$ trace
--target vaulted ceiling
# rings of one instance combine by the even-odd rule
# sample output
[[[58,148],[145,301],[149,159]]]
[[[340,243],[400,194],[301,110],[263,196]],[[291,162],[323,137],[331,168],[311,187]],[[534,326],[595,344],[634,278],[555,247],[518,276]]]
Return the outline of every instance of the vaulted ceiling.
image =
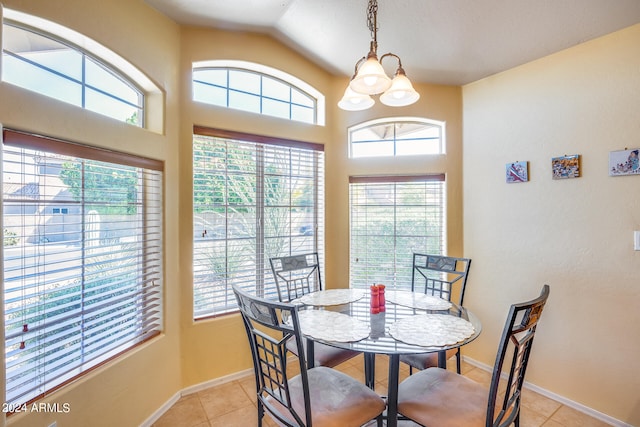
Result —
[[[640,22],[640,0],[378,0],[378,55],[391,52],[400,56],[407,75],[414,81],[442,84],[462,85],[548,55],[586,41]],[[357,60],[367,54],[371,37],[367,24],[367,0],[145,0],[152,6],[178,23],[192,25],[269,34],[338,75],[351,76]],[[390,59],[387,71],[392,74],[396,66]]]

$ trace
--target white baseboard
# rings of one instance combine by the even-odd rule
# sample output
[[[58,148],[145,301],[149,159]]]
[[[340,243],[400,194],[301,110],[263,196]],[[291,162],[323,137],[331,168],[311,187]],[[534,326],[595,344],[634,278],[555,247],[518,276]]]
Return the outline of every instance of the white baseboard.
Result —
[[[630,424],[628,424],[584,405],[557,394],[531,383],[525,381],[523,387],[531,390],[539,394],[559,402],[566,406],[590,416],[615,427],[635,427]],[[493,367],[477,361],[468,357],[462,356],[462,359],[467,363],[491,373],[493,372]]]

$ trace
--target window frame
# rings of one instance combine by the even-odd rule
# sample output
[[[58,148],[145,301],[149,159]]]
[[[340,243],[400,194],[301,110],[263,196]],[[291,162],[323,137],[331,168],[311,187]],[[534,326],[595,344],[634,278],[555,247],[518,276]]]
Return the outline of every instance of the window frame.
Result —
[[[235,283],[266,298],[277,299],[276,285],[269,266],[269,257],[283,256],[307,252],[317,252],[322,266],[324,262],[324,145],[288,139],[277,138],[199,126],[193,126],[194,144],[196,137],[207,137],[245,146],[255,145],[256,159],[255,209],[255,230],[247,236],[234,232],[234,223],[225,212],[223,235],[213,238],[208,231],[199,229],[199,221],[211,226],[211,221],[204,221],[198,216],[201,214],[195,200],[198,189],[195,181],[193,187],[193,223],[194,235],[192,256],[193,272],[193,320],[198,321],[226,315],[237,312],[237,305],[231,291],[230,283]],[[307,159],[302,166],[313,165],[312,176],[313,185],[312,208],[312,231],[298,229],[293,217],[297,205],[291,203],[283,205],[271,205],[267,203],[268,176],[287,179],[295,174],[291,171],[286,175],[266,171],[266,157],[270,151],[282,154],[288,152],[295,154],[301,152]],[[200,263],[204,256],[200,252],[224,241],[225,267],[221,275],[225,290],[216,291],[214,281],[197,278],[197,272],[201,270]],[[253,265],[254,273],[243,269],[237,277],[230,277],[228,265],[233,264],[234,257],[231,248],[244,241],[255,246]],[[265,213],[269,209],[288,209],[288,233],[275,235],[269,234],[269,216]],[[283,252],[270,254],[265,251],[269,246],[269,239],[284,239],[289,241]],[[203,310],[201,301],[207,298],[227,298],[224,304],[208,304]],[[227,202],[217,205],[211,203],[211,209],[218,208],[226,209],[232,203]],[[303,250],[296,250],[296,242],[303,242],[304,246]],[[194,165],[193,178],[201,172]],[[201,159],[193,158],[193,165],[202,163]],[[219,171],[211,171],[211,175],[219,176]],[[202,242],[205,236],[210,240]]]
[[[137,122],[135,123],[125,119],[125,122],[140,127],[145,127],[145,94],[142,88],[117,69],[112,67],[99,57],[67,40],[20,22],[9,19],[3,19],[3,32],[6,25],[22,31],[28,32],[47,39],[64,46],[81,55],[82,64],[79,79],[29,59],[3,48],[1,53],[11,57],[22,63],[63,79],[81,88],[81,95],[79,104],[66,101],[50,95],[44,95],[52,98],[117,120],[116,118],[97,109],[87,109],[87,92],[91,91],[136,110]],[[119,96],[87,82],[87,70],[86,61],[90,61],[129,88],[137,95],[137,103],[133,103]],[[36,91],[29,87],[17,85],[27,90]],[[2,82],[14,84],[3,77]]]
[[[49,20],[5,7],[0,4],[0,17],[3,21],[10,21],[22,27],[30,28],[61,43],[77,48],[81,46],[81,50],[90,56],[98,65],[102,64],[117,75],[123,77],[126,82],[141,91],[144,97],[142,104],[143,110],[138,118],[139,126],[157,133],[163,133],[164,101],[165,97],[162,90],[144,73],[129,61],[100,43],[78,32]],[[111,117],[100,113],[96,113],[103,117]],[[2,59],[0,55],[0,64]]]
[[[164,278],[163,255],[163,184],[164,162],[63,140],[5,128],[2,132],[2,172],[8,166],[5,151],[15,150],[42,153],[43,158],[60,158],[106,166],[113,165],[136,174],[138,194],[134,207],[137,211],[128,226],[143,226],[145,231],[138,240],[129,240],[124,244],[131,253],[135,264],[128,258],[126,264],[117,264],[118,253],[125,253],[124,246],[118,252],[113,243],[99,243],[104,252],[91,252],[96,236],[85,222],[92,212],[85,212],[85,206],[94,203],[84,197],[76,201],[51,199],[47,194],[30,201],[28,195],[7,198],[3,187],[2,218],[4,231],[9,214],[3,210],[10,206],[63,206],[70,211],[80,205],[76,218],[83,218],[78,233],[80,247],[63,251],[53,248],[47,250],[48,240],[34,241],[32,251],[46,254],[55,250],[58,255],[48,258],[12,257],[5,252],[1,260],[4,271],[3,304],[5,315],[5,344],[6,382],[12,381],[11,387],[4,385],[8,395],[4,400],[17,409],[50,394],[74,380],[115,359],[161,334],[163,329],[163,286]],[[73,316],[66,310],[63,317],[55,317],[56,306],[47,307],[47,298],[72,298],[65,294],[53,297],[66,287],[70,290],[79,286],[79,290],[72,294],[78,296],[66,303],[73,312]],[[84,271],[90,266],[113,272],[120,268],[119,282],[104,283]],[[32,356],[36,361],[26,366],[31,370],[37,367],[48,375],[36,375],[22,389],[13,381],[24,373],[22,364],[27,363]],[[25,314],[17,322],[33,319],[32,327],[24,326],[21,331],[11,327],[17,321],[8,322],[7,313],[16,309]],[[18,359],[8,364],[9,358],[15,358],[22,349],[15,346],[22,341],[27,343],[25,348],[42,348],[35,357],[30,352],[24,355],[30,358],[23,362]],[[30,311],[32,306],[52,311],[45,327]],[[15,294],[18,284],[24,295],[38,295],[27,300],[7,301],[8,293]],[[8,275],[4,265],[8,260],[19,261],[21,266],[16,275]],[[63,329],[68,336],[69,344],[62,349],[52,333],[59,334]],[[66,363],[56,366],[52,360],[47,359],[49,353],[70,357]],[[24,275],[31,263],[39,269],[33,280]],[[37,226],[45,228],[51,226],[46,218],[61,215],[43,211],[45,223]],[[18,216],[27,217],[40,214],[31,214],[22,207]],[[28,167],[23,166],[19,173],[29,179]],[[26,233],[19,235],[24,240],[19,247],[26,247]],[[116,203],[109,200],[101,203],[108,208]],[[51,179],[47,175],[37,171],[36,176]],[[84,339],[93,340],[93,346],[84,344]],[[16,184],[25,186],[29,181],[25,180]],[[120,217],[115,226],[123,227]],[[75,277],[75,270],[82,270],[82,274]],[[117,314],[110,314],[112,309],[118,309]],[[107,253],[116,254],[109,260]],[[109,328],[105,329],[104,322],[109,322]],[[131,313],[126,320],[122,314]],[[87,188],[81,180],[83,191]],[[34,155],[23,152],[22,156]],[[82,344],[74,344],[78,339]]]
[[[192,63],[192,101],[243,111],[297,122],[325,126],[325,98],[322,93],[307,83],[296,77],[277,69],[260,64],[245,61],[229,60],[211,60],[207,61],[200,61]],[[292,118],[292,106],[298,105],[305,108],[309,107],[294,102],[290,95],[289,102],[263,95],[262,90],[262,78],[271,79],[288,86],[290,91],[295,90],[307,96],[313,102],[312,115],[314,120],[310,121],[299,120]],[[226,86],[200,82],[226,91],[226,106],[196,100],[195,72],[202,70],[223,70],[227,72]],[[230,88],[228,76],[231,71],[251,73],[260,77],[260,94],[250,90],[243,90],[239,88]],[[258,98],[260,107],[258,112],[240,109],[230,106],[229,92],[249,94]],[[285,118],[278,115],[265,113],[263,107],[265,99],[286,103],[289,107],[289,117]]]
[[[400,157],[411,155],[422,155],[429,156],[446,154],[446,122],[420,117],[392,117],[376,119],[365,122],[349,127],[348,132],[348,157],[354,159]],[[438,139],[438,148],[436,152],[398,154],[398,142],[407,141],[411,139],[401,138],[397,138],[397,127],[410,124],[421,124],[426,127],[439,129],[439,137],[435,138],[417,138],[412,140],[415,141],[431,140]],[[354,141],[354,134],[370,128],[381,126],[393,126],[393,138],[387,139],[383,138],[364,141]],[[393,144],[393,155],[355,155],[354,144],[359,144],[366,143]]]

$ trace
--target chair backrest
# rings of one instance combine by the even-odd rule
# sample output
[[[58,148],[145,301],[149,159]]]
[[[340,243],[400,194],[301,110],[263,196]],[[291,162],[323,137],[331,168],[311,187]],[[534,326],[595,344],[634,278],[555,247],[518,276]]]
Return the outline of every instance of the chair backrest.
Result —
[[[414,253],[413,257],[412,280],[412,291],[423,292],[428,295],[433,295],[451,301],[453,285],[460,282],[460,292],[458,302],[459,305],[463,305],[464,297],[468,275],[471,263],[471,259],[445,256]]]
[[[491,384],[487,412],[486,427],[505,427],[511,425],[519,415],[521,399],[521,392],[537,325],[550,292],[549,285],[544,285],[539,297],[527,302],[512,305],[508,314],[497,354]],[[507,354],[512,354],[511,363],[508,367],[508,377],[504,397],[500,405],[496,407],[496,400],[498,396],[498,388]]]
[[[237,300],[249,341],[253,360],[257,391],[257,398],[268,411],[283,424],[289,426],[311,426],[310,399],[308,381],[304,351],[302,347],[303,339],[300,330],[297,307],[292,304],[262,299],[248,294],[233,285],[232,287]],[[287,368],[287,353],[286,342],[293,338],[298,347],[299,358],[295,358],[295,363],[299,365],[305,413],[300,415],[292,406],[292,399]],[[282,410],[289,412],[290,418],[283,415]],[[290,417],[296,420],[296,424],[291,424]]]
[[[276,284],[279,300],[287,302],[300,297],[311,292],[322,290],[320,268],[318,254],[315,252],[303,254],[270,258],[270,262],[271,268]]]

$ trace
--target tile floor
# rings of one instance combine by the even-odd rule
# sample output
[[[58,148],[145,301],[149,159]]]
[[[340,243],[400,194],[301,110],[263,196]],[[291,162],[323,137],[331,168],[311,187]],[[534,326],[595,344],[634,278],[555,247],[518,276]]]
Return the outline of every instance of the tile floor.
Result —
[[[154,423],[152,427],[242,427],[257,426],[255,397],[255,384],[253,376],[243,378],[182,397],[164,414]],[[530,390],[524,390],[521,417],[521,427],[603,427],[607,424]],[[387,358],[379,355],[376,360],[376,392],[386,396]],[[336,368],[364,382],[364,364],[361,356],[344,363]],[[491,378],[489,373],[479,368],[463,363],[463,374],[472,379],[488,386]],[[277,427],[267,414],[262,422],[264,427]],[[400,380],[407,377],[409,373],[406,365],[401,364]],[[403,427],[415,427],[415,423],[405,421],[398,424]],[[448,369],[455,369],[455,358],[449,364]]]

